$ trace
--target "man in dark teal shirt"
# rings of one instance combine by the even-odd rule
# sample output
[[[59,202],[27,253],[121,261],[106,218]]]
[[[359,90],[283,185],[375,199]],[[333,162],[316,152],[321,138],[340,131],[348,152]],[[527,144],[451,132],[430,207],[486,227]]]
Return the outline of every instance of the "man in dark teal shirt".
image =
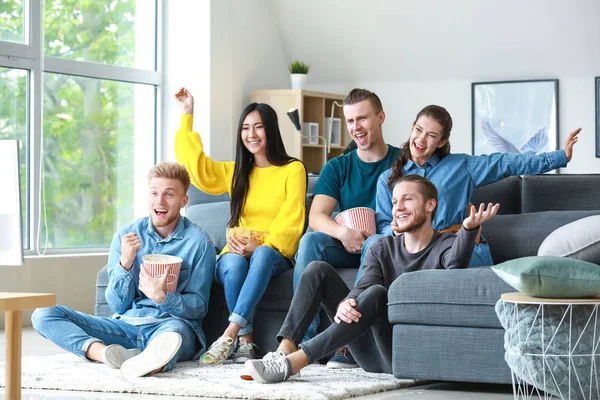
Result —
[[[364,89],[353,89],[344,100],[344,115],[348,131],[357,146],[356,150],[330,160],[324,167],[318,179],[309,215],[309,225],[313,232],[306,233],[301,239],[296,258],[293,285],[295,291],[300,277],[311,261],[326,261],[334,267],[359,268],[362,258],[372,243],[381,237],[362,231],[345,227],[336,223],[330,216],[337,209],[341,212],[354,207],[368,207],[375,210],[376,187],[378,176],[395,164],[400,149],[385,143],[382,131],[385,116],[380,99],[375,93]],[[328,366],[339,367],[358,366],[339,354]],[[319,322],[318,315],[307,332],[306,339],[316,335]]]

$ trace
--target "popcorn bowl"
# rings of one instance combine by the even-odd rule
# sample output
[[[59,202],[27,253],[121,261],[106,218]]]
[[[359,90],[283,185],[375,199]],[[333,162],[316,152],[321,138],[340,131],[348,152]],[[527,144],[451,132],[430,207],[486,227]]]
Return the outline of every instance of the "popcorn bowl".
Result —
[[[250,239],[254,240],[258,245],[262,245],[268,233],[248,229],[239,227],[235,227],[227,230],[227,239],[234,235],[238,240],[246,241]]]
[[[366,207],[356,207],[344,211],[338,214],[335,218],[335,222],[348,228],[366,231],[370,233],[371,235],[376,233],[376,227],[375,212],[373,209]]]
[[[172,267],[167,278],[166,290],[172,293],[175,293],[177,288],[179,274],[183,260],[180,258],[175,256],[159,254],[149,254],[142,256],[143,266],[147,273],[154,277],[160,276],[164,274],[167,267]]]

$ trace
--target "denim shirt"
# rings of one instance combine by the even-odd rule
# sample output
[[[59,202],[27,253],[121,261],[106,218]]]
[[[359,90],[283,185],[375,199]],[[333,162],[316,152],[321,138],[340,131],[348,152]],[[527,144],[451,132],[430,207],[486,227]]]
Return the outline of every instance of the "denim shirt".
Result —
[[[207,344],[202,328],[202,320],[207,313],[212,281],[214,274],[216,257],[214,246],[202,230],[185,217],[180,216],[175,229],[169,237],[162,239],[155,230],[150,217],[139,219],[119,229],[115,234],[112,240],[107,268],[109,279],[106,295],[107,303],[115,313],[114,317],[120,314],[131,317],[149,317],[164,318],[173,317],[182,319],[190,325],[198,337],[203,350]],[[165,300],[159,304],[155,303],[139,290],[139,276],[143,256],[147,254],[164,254],[177,256],[183,259],[177,287],[176,293],[167,292]],[[141,243],[141,247],[137,252],[132,268],[128,272],[120,265],[121,247],[121,237],[130,232],[136,233]]]
[[[427,178],[438,188],[438,197],[437,210],[433,223],[433,228],[439,230],[462,223],[466,216],[466,208],[470,200],[474,188],[486,185],[500,180],[510,176],[540,174],[561,167],[565,167],[567,162],[564,150],[536,154],[495,153],[487,155],[473,156],[465,154],[448,154],[442,159],[435,155],[421,166],[410,160],[406,163],[403,169],[405,175],[416,174]],[[377,231],[384,235],[392,235],[392,230],[390,224],[392,220],[392,190],[389,190],[387,183],[392,171],[391,168],[380,175],[377,184],[376,207],[376,217]]]

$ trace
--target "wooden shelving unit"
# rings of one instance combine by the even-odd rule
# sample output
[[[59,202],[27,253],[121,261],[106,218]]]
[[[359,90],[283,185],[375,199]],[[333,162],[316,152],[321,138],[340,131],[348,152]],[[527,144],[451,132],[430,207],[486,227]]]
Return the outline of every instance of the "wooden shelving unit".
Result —
[[[281,133],[288,154],[302,160],[305,164],[309,173],[319,174],[325,163],[333,157],[339,156],[351,140],[344,119],[342,107],[334,106],[333,117],[341,119],[341,145],[331,145],[329,154],[327,154],[324,140],[320,137],[317,144],[303,143],[303,138],[295,128],[287,114],[290,109],[298,108],[300,117],[300,124],[303,129],[303,123],[312,122],[318,124],[318,135],[326,136],[325,118],[331,117],[332,102],[336,101],[341,104],[345,96],[336,94],[302,90],[256,90],[251,92],[251,102],[266,103],[274,108],[277,114]],[[305,134],[302,129],[300,133]]]

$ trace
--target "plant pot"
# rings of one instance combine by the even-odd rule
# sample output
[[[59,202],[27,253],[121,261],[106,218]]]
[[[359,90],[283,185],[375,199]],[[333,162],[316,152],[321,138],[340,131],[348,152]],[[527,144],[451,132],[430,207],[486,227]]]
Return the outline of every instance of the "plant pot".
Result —
[[[292,89],[298,89],[303,90],[301,89],[306,89],[307,85],[307,74],[291,74],[291,79]]]

